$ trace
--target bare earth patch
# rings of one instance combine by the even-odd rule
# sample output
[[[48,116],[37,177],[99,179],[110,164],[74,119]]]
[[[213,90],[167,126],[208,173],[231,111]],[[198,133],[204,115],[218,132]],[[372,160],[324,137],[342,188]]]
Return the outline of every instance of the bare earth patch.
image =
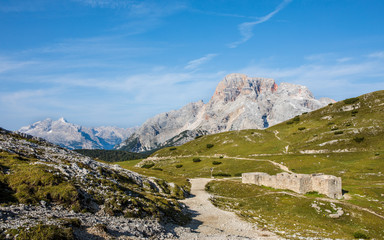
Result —
[[[192,232],[183,232],[178,234],[180,239],[281,239],[281,238],[270,232],[257,229],[256,225],[244,221],[238,217],[235,213],[224,211],[214,206],[209,200],[210,195],[205,190],[205,185],[213,179],[201,178],[196,179],[191,179],[191,193],[193,196],[182,201],[189,209],[193,214],[193,219],[187,227],[191,228]]]

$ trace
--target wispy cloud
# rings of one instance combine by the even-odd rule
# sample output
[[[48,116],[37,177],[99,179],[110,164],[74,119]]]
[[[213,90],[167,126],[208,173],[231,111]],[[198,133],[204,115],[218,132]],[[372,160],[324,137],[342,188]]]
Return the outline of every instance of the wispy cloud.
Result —
[[[368,57],[373,58],[384,58],[384,51],[380,51],[378,52],[374,52],[368,55]]]
[[[123,0],[73,0],[73,1],[82,3],[93,7],[110,8],[117,8],[126,7],[133,4],[134,2],[135,1]]]
[[[0,55],[0,73],[3,73],[12,70],[24,67],[28,65],[34,64],[36,62],[30,61],[17,61],[9,59],[10,58],[2,57]]]
[[[177,1],[173,0],[169,1],[165,1],[143,0],[71,0],[73,1],[81,3],[81,4],[95,8],[125,9],[128,16],[133,17],[158,18],[157,17],[167,16],[185,8],[186,8],[185,1]]]
[[[242,37],[242,39],[238,41],[234,42],[230,44],[229,45],[230,48],[235,48],[241,44],[245,43],[246,42],[253,37],[253,28],[254,26],[265,22],[272,18],[272,17],[288,5],[292,0],[285,0],[279,5],[278,5],[276,9],[268,14],[260,18],[256,21],[250,22],[245,22],[239,25],[238,28]]]
[[[337,62],[341,63],[348,62],[354,59],[351,57],[345,57],[337,59]]]
[[[208,54],[200,58],[193,60],[190,61],[185,67],[185,69],[189,70],[193,70],[196,69],[203,64],[211,60],[219,54]]]

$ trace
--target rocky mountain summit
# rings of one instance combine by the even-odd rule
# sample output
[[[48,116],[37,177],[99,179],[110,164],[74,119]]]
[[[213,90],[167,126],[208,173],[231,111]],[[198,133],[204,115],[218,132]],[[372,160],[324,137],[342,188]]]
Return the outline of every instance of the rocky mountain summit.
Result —
[[[15,234],[19,234],[22,239],[41,239],[32,237],[35,233],[47,231],[47,234],[55,234],[48,239],[100,239],[124,236],[134,239],[168,239],[173,238],[173,234],[167,231],[164,224],[174,223],[179,224],[187,221],[188,217],[182,212],[183,208],[177,200],[184,197],[184,191],[175,184],[166,182],[156,178],[149,178],[117,166],[101,163],[67,149],[59,147],[43,140],[29,135],[14,133],[0,128],[0,239],[16,239]],[[23,234],[29,238],[22,238]]]
[[[70,149],[112,149],[117,144],[119,144],[126,139],[134,132],[135,128],[131,128],[125,129],[116,127],[108,126],[89,128],[70,123],[63,118],[56,121],[49,118],[45,119],[46,120],[36,122],[28,126],[23,127],[19,129],[19,132],[25,133],[37,137],[43,138],[48,141]]]
[[[229,74],[218,85],[210,101],[206,104],[201,101],[189,104],[180,109],[160,114],[148,120],[125,141],[115,148],[119,149],[137,152],[146,151],[170,145],[180,145],[195,138],[197,136],[234,130],[253,129],[260,129],[268,127],[284,121],[300,114],[318,109],[335,101],[328,98],[315,99],[312,93],[304,86],[287,83],[282,83],[278,86],[273,79],[265,78],[253,78],[243,74]]]

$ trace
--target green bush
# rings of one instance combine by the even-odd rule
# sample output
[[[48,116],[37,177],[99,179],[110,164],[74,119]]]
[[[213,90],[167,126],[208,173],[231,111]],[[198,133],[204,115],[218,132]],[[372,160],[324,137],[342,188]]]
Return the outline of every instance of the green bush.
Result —
[[[179,164],[174,167],[179,168],[183,167],[183,165],[181,164]]]
[[[218,177],[231,177],[231,174],[227,173],[220,172],[218,173],[214,173],[213,176]]]
[[[352,104],[358,101],[359,99],[360,98],[357,97],[353,98],[345,99],[343,102],[346,104]]]
[[[300,127],[297,129],[301,131],[306,129],[306,127]]]
[[[363,233],[359,232],[355,232],[354,234],[354,238],[359,239],[369,239],[369,237]]]
[[[141,168],[147,168],[147,169],[151,168],[156,164],[152,163],[149,163],[142,165]]]
[[[212,164],[215,165],[219,165],[223,162],[217,161],[213,161]]]
[[[172,147],[168,150],[173,151],[177,149],[178,148],[174,147]]]
[[[331,128],[331,131],[335,131],[339,129],[338,127],[335,127]]]
[[[295,116],[292,120],[295,122],[299,122],[300,121],[300,117],[299,116]]]
[[[360,142],[364,141],[364,137],[361,137],[357,136],[353,138],[354,141],[358,143],[362,143]]]
[[[193,158],[193,162],[201,162],[201,159],[199,158]]]
[[[290,120],[285,123],[288,125],[290,125],[294,123],[292,120]]]
[[[334,134],[337,135],[343,134],[343,131],[335,131]]]
[[[161,168],[155,167],[157,168],[153,168],[153,170],[163,171],[163,169]]]
[[[206,147],[209,149],[213,147],[215,145],[211,144],[207,144]]]

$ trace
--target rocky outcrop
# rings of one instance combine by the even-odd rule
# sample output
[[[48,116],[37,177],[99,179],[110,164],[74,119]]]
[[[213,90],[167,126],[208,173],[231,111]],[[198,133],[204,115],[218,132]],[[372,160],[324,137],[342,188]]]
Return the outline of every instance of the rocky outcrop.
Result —
[[[156,178],[149,178],[128,170],[124,169],[117,165],[111,165],[99,162],[70,150],[56,146],[44,140],[24,134],[19,134],[0,128],[0,173],[2,177],[0,183],[1,190],[0,207],[0,239],[4,238],[12,229],[29,228],[41,223],[45,225],[55,225],[61,227],[66,224],[62,221],[78,220],[81,225],[75,232],[76,239],[100,239],[89,235],[85,235],[90,228],[101,225],[108,231],[112,238],[125,237],[132,237],[136,239],[174,239],[174,233],[168,233],[163,223],[184,223],[188,219],[183,211],[183,206],[176,199],[184,194],[183,190],[175,184],[166,182]],[[43,170],[41,181],[28,183],[29,178],[19,179],[20,184],[30,183],[28,190],[11,185],[7,186],[9,179],[15,179],[14,175],[23,168]],[[4,199],[12,199],[4,195],[14,196],[24,196],[26,190],[31,195],[36,198],[37,203],[21,202],[17,198],[3,202]],[[35,190],[44,185],[50,186],[47,195],[33,195]],[[59,190],[55,186],[65,182],[70,184]],[[71,193],[72,186],[77,193]],[[66,197],[71,194],[72,198],[67,200]],[[62,196],[56,201],[55,196]],[[11,163],[6,158],[13,159]]]
[[[191,103],[180,109],[165,113],[160,114],[148,120],[128,139],[115,148],[138,152],[151,150],[161,147],[172,145],[180,145],[191,140],[198,135],[218,133],[224,131],[248,129],[260,129],[268,127],[284,121],[302,113],[312,111],[327,105],[335,100],[324,98],[319,100],[315,99],[311,92],[304,86],[296,85],[288,83],[282,83],[278,86],[273,79],[265,78],[252,78],[242,74],[229,74],[218,85],[210,101],[206,105],[201,101],[195,103]],[[177,141],[170,141],[176,137]]]
[[[23,127],[18,130],[20,132],[45,139],[62,147],[70,149],[112,149],[115,145],[120,143],[131,135],[135,128],[131,128],[125,129],[112,126],[89,128],[67,122],[64,118],[54,121],[48,118],[42,121],[39,121],[28,126]]]

